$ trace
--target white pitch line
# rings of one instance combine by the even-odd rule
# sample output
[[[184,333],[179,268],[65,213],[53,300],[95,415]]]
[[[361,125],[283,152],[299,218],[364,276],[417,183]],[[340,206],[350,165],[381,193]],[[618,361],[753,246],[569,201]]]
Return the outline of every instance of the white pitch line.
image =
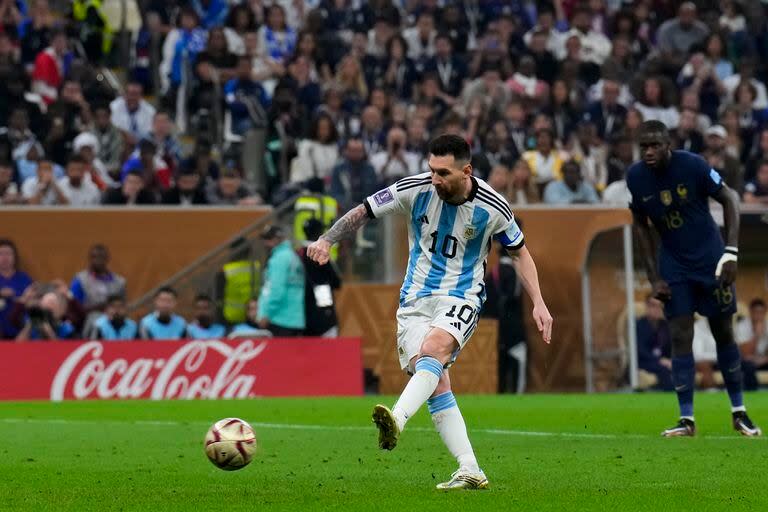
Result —
[[[502,429],[469,429],[474,434],[484,434],[529,437],[557,437],[579,439],[644,439],[661,438],[657,435],[645,434],[608,434],[573,432],[549,432]],[[13,424],[26,423],[61,424],[114,424],[156,426],[170,426],[175,427],[187,425],[209,425],[209,422],[197,421],[149,420],[123,421],[113,420],[82,420],[34,418],[0,418],[0,423],[9,423]],[[362,431],[369,432],[373,430],[374,426],[301,424],[290,424],[255,422],[249,422],[253,427],[271,429],[318,431]],[[744,437],[735,434],[731,436],[716,435],[712,436],[703,435],[697,437],[707,440],[739,440]],[[419,427],[409,427],[407,431],[428,432],[434,432],[433,428]],[[768,437],[758,437],[754,440],[768,441]]]

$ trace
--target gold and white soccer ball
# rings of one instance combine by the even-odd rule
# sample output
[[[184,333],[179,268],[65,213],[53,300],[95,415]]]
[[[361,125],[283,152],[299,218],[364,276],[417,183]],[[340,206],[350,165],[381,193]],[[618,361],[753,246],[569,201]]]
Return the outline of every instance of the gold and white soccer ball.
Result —
[[[242,469],[250,463],[257,447],[254,430],[248,423],[238,418],[225,418],[212,425],[205,436],[205,452],[210,461],[220,469],[231,471]]]

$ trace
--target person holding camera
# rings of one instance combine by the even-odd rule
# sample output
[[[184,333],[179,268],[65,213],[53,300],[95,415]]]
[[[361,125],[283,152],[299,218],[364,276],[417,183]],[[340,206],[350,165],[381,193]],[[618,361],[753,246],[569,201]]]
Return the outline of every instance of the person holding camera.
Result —
[[[399,127],[392,127],[387,134],[387,145],[386,150],[379,151],[372,156],[370,161],[374,168],[381,186],[387,186],[404,177],[414,175],[420,172],[419,165],[422,158],[417,153],[407,150],[406,146],[407,140],[406,131]]]
[[[57,340],[70,339],[76,330],[69,321],[64,319],[66,308],[66,300],[59,294],[55,292],[49,292],[44,294],[39,301],[30,301],[27,311],[24,326],[15,339],[18,342],[48,340]]]

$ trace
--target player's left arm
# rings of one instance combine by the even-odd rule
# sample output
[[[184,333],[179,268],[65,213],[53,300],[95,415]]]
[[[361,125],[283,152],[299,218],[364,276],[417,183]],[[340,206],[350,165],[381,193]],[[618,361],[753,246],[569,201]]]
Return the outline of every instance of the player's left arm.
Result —
[[[738,243],[740,223],[739,210],[739,198],[737,193],[732,189],[723,183],[721,187],[713,195],[714,199],[723,205],[726,241],[725,251],[718,262],[715,273],[724,285],[728,286],[732,284],[736,278],[738,253]]]
[[[531,299],[533,303],[533,316],[538,329],[542,334],[542,339],[547,343],[551,343],[551,336],[553,319],[547,307],[542,295],[539,282],[537,267],[527,247],[523,244],[520,248],[513,250],[506,248],[507,252],[512,256],[515,262],[515,267],[521,279],[523,286]]]

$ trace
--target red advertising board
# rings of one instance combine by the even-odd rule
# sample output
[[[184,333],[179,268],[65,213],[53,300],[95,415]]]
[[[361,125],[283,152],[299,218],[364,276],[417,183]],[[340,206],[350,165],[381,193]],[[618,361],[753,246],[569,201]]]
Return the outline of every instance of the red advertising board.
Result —
[[[193,341],[61,342],[0,343],[0,400],[50,399],[56,401],[74,399],[143,399],[244,398],[258,396],[292,396],[361,395],[363,390],[360,340],[355,338],[322,339],[316,338],[285,338]]]

